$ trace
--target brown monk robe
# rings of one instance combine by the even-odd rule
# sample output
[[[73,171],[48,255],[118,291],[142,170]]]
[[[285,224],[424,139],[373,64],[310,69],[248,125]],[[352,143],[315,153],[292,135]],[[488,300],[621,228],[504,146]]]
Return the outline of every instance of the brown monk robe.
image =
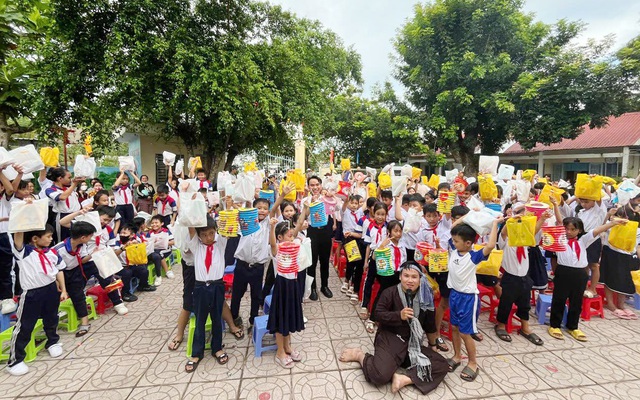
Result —
[[[392,392],[396,392],[401,388],[407,385],[414,384],[424,394],[436,389],[445,377],[448,371],[448,365],[446,359],[436,352],[427,347],[421,346],[422,353],[429,358],[431,365],[431,380],[418,378],[417,368],[409,368],[402,374],[397,372],[399,368],[408,368],[410,364],[408,350],[411,331],[407,314],[413,315],[413,310],[404,307],[397,286],[394,286],[383,291],[380,296],[375,312],[377,321],[379,325],[374,343],[374,354],[365,353],[360,349],[346,349],[340,357],[340,361],[345,362],[357,361],[361,364],[366,380],[375,385],[383,385],[392,382]],[[420,310],[419,321],[425,331],[426,312]],[[405,274],[414,274],[403,271],[401,278],[402,289],[406,291],[407,287]],[[409,288],[415,293],[416,285],[409,282]],[[419,273],[412,271],[417,278]]]

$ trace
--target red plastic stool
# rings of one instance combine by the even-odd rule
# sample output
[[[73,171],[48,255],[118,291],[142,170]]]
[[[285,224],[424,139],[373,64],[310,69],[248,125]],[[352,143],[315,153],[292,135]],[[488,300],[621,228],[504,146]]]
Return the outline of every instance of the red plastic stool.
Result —
[[[510,334],[515,330],[513,329],[517,328],[521,327],[521,320],[520,318],[516,316],[517,308],[518,307],[514,304],[512,307],[507,323],[505,325],[505,330]],[[514,320],[519,323],[517,325],[514,324]]]
[[[604,304],[603,297],[599,296],[592,298],[583,298],[581,318],[585,321],[589,321],[592,316],[599,316],[604,319]]]
[[[440,336],[445,337],[451,341],[452,339],[452,327],[450,321],[450,309],[447,309],[444,314],[443,317],[443,322],[447,322],[447,328],[444,328],[441,324],[440,331]]]
[[[113,304],[109,298],[107,292],[99,285],[97,285],[87,290],[86,295],[92,295],[97,297],[97,302],[95,302],[96,310],[97,314],[105,314],[106,310],[112,308]]]
[[[531,297],[530,304],[535,310],[536,303],[536,301],[537,293],[535,292],[539,292],[535,289],[532,289],[531,293]]]
[[[330,258],[331,263],[335,266],[337,265],[337,263],[335,259],[336,250],[339,245],[339,243],[332,239],[332,246]]]
[[[380,288],[380,284],[376,281],[374,281],[374,284],[372,288],[372,293],[369,304],[368,308],[370,313],[372,312],[375,300],[378,294]]]
[[[344,278],[346,275],[347,259],[345,255],[341,255],[340,257],[340,261],[338,265],[338,274],[340,278]]]
[[[605,292],[605,288],[604,284],[597,284],[596,289],[597,294],[602,298],[605,305],[607,302]]]
[[[223,280],[225,288],[225,297],[226,299],[230,299],[232,295],[232,290],[234,275],[233,273],[229,274],[225,274],[223,277]]]
[[[481,312],[490,311],[489,322],[496,322],[496,310],[499,304],[499,299],[495,295],[495,289],[478,284],[479,295],[480,302]]]

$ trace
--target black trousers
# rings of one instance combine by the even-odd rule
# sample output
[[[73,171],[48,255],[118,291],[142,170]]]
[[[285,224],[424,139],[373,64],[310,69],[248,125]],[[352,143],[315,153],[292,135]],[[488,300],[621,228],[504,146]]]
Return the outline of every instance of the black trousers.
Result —
[[[588,276],[586,268],[576,268],[560,265],[558,265],[555,272],[554,283],[554,288],[550,316],[550,327],[560,329],[564,313],[564,308],[568,299],[569,305],[566,327],[568,331],[577,329],[582,308],[582,304],[584,292],[587,286]]]
[[[148,287],[148,270],[146,265],[135,265],[129,266],[123,268],[119,274],[123,283],[123,293],[129,293],[131,289],[131,282],[133,277],[138,278],[140,288]]]
[[[121,218],[121,226],[122,226],[127,223],[132,222],[135,216],[135,209],[133,205],[131,204],[127,204],[125,205],[116,205],[116,212],[120,214]]]
[[[371,297],[372,293],[372,289],[377,275],[377,271],[376,264],[374,259],[370,257],[367,272],[363,289],[362,302],[361,306],[367,308],[370,302]],[[354,288],[355,291],[355,285]]]
[[[86,303],[86,296],[84,291],[87,281],[91,276],[95,276],[103,289],[110,284],[114,280],[113,275],[105,279],[100,276],[94,262],[87,262],[81,266],[68,270],[64,270],[65,282],[67,292],[72,301],[75,311],[80,319],[88,315]],[[123,302],[122,301],[119,291],[115,290],[107,294],[114,306]]]
[[[157,250],[148,255],[148,261],[154,263],[156,277],[160,277],[162,273],[163,268],[162,267],[162,260],[170,254],[171,250]]]
[[[370,315],[371,313],[370,319],[375,322],[375,311],[377,307],[378,302],[383,291],[389,288],[397,286],[398,283],[400,283],[400,273],[396,271],[393,275],[387,276],[383,276],[376,274],[375,277],[378,281],[380,285],[376,298],[375,297],[374,302]]]
[[[329,223],[324,228],[317,228],[309,227],[307,233],[311,241],[312,253],[312,265],[307,270],[308,275],[316,278],[316,267],[319,260],[320,264],[321,287],[328,287],[329,267],[329,262],[332,246],[332,219],[329,217]],[[313,281],[312,288],[317,288],[317,279]]]
[[[40,288],[25,290],[20,299],[17,311],[17,321],[12,334],[10,354],[9,362],[9,366],[13,366],[23,361],[26,356],[26,347],[30,340],[36,323],[38,319],[42,318],[44,331],[47,337],[47,342],[45,346],[47,348],[55,344],[59,341],[59,336],[57,333],[57,326],[59,321],[58,314],[58,307],[60,303],[60,294],[58,291],[56,283],[52,282],[51,284]]]
[[[275,282],[275,273],[273,263],[271,260],[266,268],[266,273],[262,290],[261,303],[262,306],[264,302],[264,298],[270,294]],[[304,287],[303,290],[304,293]],[[305,275],[306,277],[306,272]]]
[[[243,260],[237,259],[232,288],[231,308],[232,318],[237,318],[239,314],[240,303],[242,298],[246,292],[248,286],[250,286],[251,302],[250,318],[249,321],[252,324],[259,311],[259,307],[262,301],[262,282],[265,268],[264,264],[255,264],[251,266]]]
[[[2,232],[0,235],[0,300],[13,298],[14,293],[13,286],[13,282],[11,274],[12,270],[14,267],[14,258],[12,250],[11,238],[8,233]],[[18,270],[16,265],[16,287],[19,287],[18,274]]]
[[[531,298],[531,291],[533,283],[532,279],[528,276],[516,276],[505,272],[500,283],[503,289],[499,302],[497,314],[497,322],[506,324],[508,320],[511,310],[513,304],[516,304],[518,309],[516,315],[522,320],[529,321],[529,312],[531,308],[530,302]]]
[[[205,327],[207,319],[210,316],[212,322],[211,343],[211,350],[213,355],[222,349],[222,311],[224,299],[224,284],[222,280],[218,280],[208,284],[200,281],[195,282],[193,293],[193,303],[196,322],[191,357],[202,359],[204,357],[205,339]]]

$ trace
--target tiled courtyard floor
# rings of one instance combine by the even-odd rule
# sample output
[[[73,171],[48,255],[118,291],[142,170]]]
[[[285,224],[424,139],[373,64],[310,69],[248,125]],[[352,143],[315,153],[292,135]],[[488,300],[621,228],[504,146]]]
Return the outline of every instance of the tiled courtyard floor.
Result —
[[[554,340],[547,335],[544,327],[535,325],[535,330],[545,341],[544,347],[536,347],[515,334],[511,344],[496,339],[486,313],[482,313],[479,325],[486,339],[477,346],[481,373],[475,383],[464,383],[457,374],[450,374],[438,389],[425,397],[409,386],[393,396],[389,386],[375,387],[366,382],[357,364],[344,364],[337,360],[343,348],[359,346],[372,351],[374,336],[367,333],[354,308],[339,291],[341,282],[333,270],[330,281],[335,298],[305,303],[304,309],[309,321],[304,332],[293,336],[293,346],[302,352],[304,360],[291,370],[284,370],[275,364],[273,351],[256,359],[248,336],[237,342],[230,333],[225,333],[224,342],[231,361],[223,367],[207,354],[194,374],[184,373],[186,340],[177,352],[168,351],[167,344],[175,333],[175,322],[181,306],[182,285],[180,267],[176,266],[175,280],[166,279],[155,293],[139,293],[140,301],[128,304],[129,314],[120,318],[111,310],[92,323],[91,333],[78,339],[72,334],[60,332],[65,352],[60,359],[51,359],[45,350],[39,354],[28,375],[16,378],[3,371],[0,375],[0,398],[5,399],[236,399],[278,400],[283,399],[457,399],[480,398],[505,399],[640,399],[640,321],[620,321],[607,312],[606,319],[597,318],[580,324],[590,341],[583,344],[567,337],[564,341]],[[243,301],[242,318],[248,319],[248,301]]]

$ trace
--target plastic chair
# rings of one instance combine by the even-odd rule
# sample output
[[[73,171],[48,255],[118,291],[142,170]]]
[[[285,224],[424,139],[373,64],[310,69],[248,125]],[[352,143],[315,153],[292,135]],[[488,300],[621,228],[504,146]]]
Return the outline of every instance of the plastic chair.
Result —
[[[25,349],[26,355],[25,362],[30,362],[36,359],[37,353],[45,347],[46,343],[46,336],[43,331],[43,323],[40,318],[37,322],[31,335],[31,339]],[[10,345],[14,328],[13,326],[0,333],[0,360],[8,360],[10,357]]]
[[[444,328],[441,324],[440,331],[440,335],[444,337],[445,337],[451,341],[452,339],[452,327],[450,321],[450,310],[448,307],[443,316],[443,322],[444,322],[448,323],[446,324],[447,328]]]
[[[13,313],[5,314],[0,314],[0,332],[3,332],[11,327],[11,322],[16,320],[16,314],[14,311]]]
[[[191,357],[194,335],[195,334],[196,320],[195,315],[192,313],[189,320],[188,333],[187,346],[186,353],[187,357]],[[212,321],[209,315],[205,324],[205,336],[207,332],[211,333],[212,327]],[[205,350],[211,349],[211,341],[205,338]],[[224,320],[222,320],[222,333],[226,329],[226,325]]]
[[[139,279],[135,277],[132,277],[130,285],[130,293],[132,294],[136,292],[139,286]]]
[[[628,300],[628,303],[633,306],[636,310],[640,310],[640,295],[636,293]]]
[[[106,310],[112,308],[113,304],[109,298],[106,291],[99,285],[97,285],[87,290],[87,299],[91,294],[97,298],[97,304],[95,305],[95,309],[97,312],[97,314],[105,314]]]
[[[70,298],[60,303],[59,308],[59,321],[58,326],[67,330],[67,332],[75,332],[79,328],[80,320]],[[89,320],[98,318],[94,300],[92,296],[86,296],[86,302]]]
[[[232,290],[233,284],[234,274],[227,274],[223,276],[223,280],[225,288],[225,299],[230,299],[232,296]]]
[[[344,278],[346,274],[347,259],[345,255],[341,255],[337,269],[338,269],[338,274],[340,278]]]
[[[153,286],[155,282],[156,273],[155,272],[155,266],[153,263],[148,265],[148,282],[149,286]]]
[[[277,344],[269,345],[263,345],[262,341],[265,335],[269,333],[267,328],[267,324],[269,316],[264,314],[263,316],[259,316],[254,319],[253,332],[253,336],[252,334],[255,350],[255,357],[261,357],[263,352],[273,350],[277,350]],[[275,341],[275,333],[273,336]]]
[[[584,321],[589,321],[592,316],[599,316],[604,319],[604,304],[603,297],[599,296],[592,298],[583,297],[581,317]]]
[[[520,318],[516,316],[517,308],[517,307],[514,303],[511,310],[506,324],[505,325],[505,329],[510,335],[517,328],[521,327],[521,320]],[[514,324],[517,320],[518,324]]]
[[[263,311],[266,316],[267,314],[268,316],[269,312],[271,306],[272,296],[271,294],[267,296],[266,296],[264,300]]]
[[[536,314],[538,319],[538,323],[542,325],[549,324],[550,320],[550,316],[548,313],[550,309],[552,301],[552,296],[545,294],[539,294],[536,305]],[[564,316],[563,314],[562,326],[566,326],[567,317],[568,313],[568,307],[565,303]]]

